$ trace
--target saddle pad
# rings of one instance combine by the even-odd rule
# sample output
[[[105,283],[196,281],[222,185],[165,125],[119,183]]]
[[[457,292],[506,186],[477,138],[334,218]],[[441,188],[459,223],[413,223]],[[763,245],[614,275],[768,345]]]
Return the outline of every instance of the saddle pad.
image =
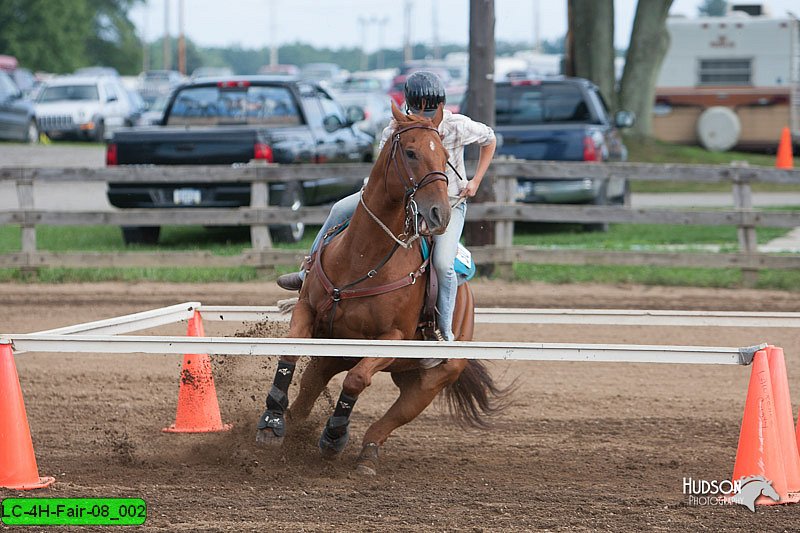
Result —
[[[459,242],[456,257],[454,263],[454,268],[458,278],[458,283],[460,284],[473,278],[476,272],[476,268],[471,256],[471,252]],[[427,259],[429,255],[429,246],[426,239],[420,239],[423,259]]]

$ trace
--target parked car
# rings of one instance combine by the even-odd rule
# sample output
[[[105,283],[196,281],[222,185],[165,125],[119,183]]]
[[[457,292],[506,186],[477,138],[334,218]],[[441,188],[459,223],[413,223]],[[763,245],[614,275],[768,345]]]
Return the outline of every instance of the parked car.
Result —
[[[251,162],[288,164],[301,163],[369,162],[373,157],[372,137],[353,127],[365,117],[361,108],[352,108],[346,113],[327,91],[315,84],[271,76],[242,76],[227,78],[197,80],[181,87],[171,95],[160,127],[126,129],[115,132],[107,148],[107,165],[231,165]],[[164,183],[109,183],[108,194],[109,203],[118,208],[234,208],[250,205],[250,183]],[[363,181],[331,177],[300,182],[270,183],[269,203],[298,209],[305,205],[318,205],[331,203],[358,190]],[[158,226],[123,227],[123,237],[126,243],[157,243],[160,230]],[[305,232],[302,222],[270,227],[273,239],[292,242],[300,240]]]
[[[333,91],[338,101],[345,106],[359,106],[363,108],[365,116],[364,120],[356,123],[356,127],[372,135],[377,137],[389,123],[391,118],[391,99],[384,91],[379,80],[373,78],[357,77],[352,77],[336,85]]]
[[[165,110],[169,101],[169,95],[166,96],[162,96],[154,100],[149,101],[145,101],[145,109],[136,125],[143,126],[162,125]]]
[[[18,61],[15,57],[6,55],[0,55],[0,71],[6,72],[24,96],[29,96],[37,81],[33,73],[28,69],[19,66]]]
[[[150,70],[140,74],[138,79],[137,86],[139,93],[146,102],[151,102],[161,97],[168,96],[172,91],[185,82],[186,78],[179,71],[165,70]]]
[[[635,118],[631,112],[618,111],[613,119],[609,115],[609,110],[596,85],[585,79],[558,77],[538,80],[518,80],[496,84],[496,130],[503,142],[496,153],[529,160],[582,161],[602,162],[627,160],[627,151],[619,130],[633,125]],[[561,203],[574,204],[587,203],[601,205],[624,204],[629,186],[625,179],[613,178],[606,180],[587,178],[552,180],[519,178],[516,201],[530,203]],[[587,229],[604,229],[608,225],[592,225]]]
[[[126,90],[116,77],[92,77],[64,76],[47,81],[38,95],[35,104],[40,129],[51,138],[68,138],[89,139],[102,142],[108,133],[118,128],[130,125],[133,112]]]
[[[32,103],[22,98],[22,93],[6,72],[0,70],[0,139],[25,141],[33,143],[38,142],[39,136],[34,107]]]

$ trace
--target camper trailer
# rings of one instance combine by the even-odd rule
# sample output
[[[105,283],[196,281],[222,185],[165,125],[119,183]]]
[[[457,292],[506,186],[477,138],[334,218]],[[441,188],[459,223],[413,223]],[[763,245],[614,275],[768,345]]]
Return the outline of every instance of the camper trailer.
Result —
[[[775,147],[783,127],[790,126],[795,144],[800,141],[800,21],[793,17],[770,17],[758,6],[734,6],[727,16],[691,19],[676,17],[668,18],[667,27],[671,38],[670,47],[665,57],[657,84],[653,123],[654,137],[664,141],[687,144],[700,144],[711,150],[724,151],[735,147],[747,149],[769,149]]]

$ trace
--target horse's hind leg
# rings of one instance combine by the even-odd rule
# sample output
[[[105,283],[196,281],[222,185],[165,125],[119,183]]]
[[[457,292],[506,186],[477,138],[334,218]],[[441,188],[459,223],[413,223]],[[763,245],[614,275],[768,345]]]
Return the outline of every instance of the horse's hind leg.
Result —
[[[309,415],[317,399],[327,384],[336,374],[347,369],[353,363],[330,357],[314,357],[303,372],[300,384],[300,389],[288,412],[289,419],[293,422],[305,420]]]
[[[298,357],[294,356],[282,356],[279,360],[272,386],[266,398],[266,408],[259,420],[257,427],[256,441],[260,444],[277,445],[281,444],[285,435],[286,427],[284,414],[288,406],[288,389],[291,383]],[[312,311],[307,301],[300,300],[293,312],[288,337],[307,338],[311,336],[311,329],[313,321]]]
[[[400,394],[398,398],[385,414],[377,421],[369,427],[363,438],[362,449],[357,461],[357,471],[366,475],[376,475],[377,469],[379,448],[393,431],[399,427],[412,421],[431,403],[439,392],[447,386],[456,381],[467,363],[465,359],[451,359],[434,368],[417,372],[411,371],[391,375],[400,390]]]

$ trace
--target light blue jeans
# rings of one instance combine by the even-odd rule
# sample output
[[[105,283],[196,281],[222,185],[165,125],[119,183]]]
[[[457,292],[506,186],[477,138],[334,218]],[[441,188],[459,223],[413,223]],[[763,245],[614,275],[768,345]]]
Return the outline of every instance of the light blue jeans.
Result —
[[[333,227],[344,222],[348,219],[351,218],[359,203],[361,191],[359,191],[344,198],[334,203],[327,218],[316,236],[311,248],[311,254],[318,249],[324,235]],[[301,269],[300,274],[301,279],[305,279],[306,273],[304,269]]]
[[[458,282],[454,267],[454,263],[466,216],[467,204],[463,202],[451,211],[451,217],[447,228],[443,234],[434,236],[434,252],[432,260],[438,279],[438,291],[437,306],[439,327],[445,339],[449,341],[454,340],[452,329],[452,320],[458,286]],[[351,217],[359,203],[360,191],[338,201],[333,205],[327,218],[317,235],[311,249],[312,254],[318,248],[322,238],[329,229]],[[305,269],[299,272],[301,279],[305,278]]]

